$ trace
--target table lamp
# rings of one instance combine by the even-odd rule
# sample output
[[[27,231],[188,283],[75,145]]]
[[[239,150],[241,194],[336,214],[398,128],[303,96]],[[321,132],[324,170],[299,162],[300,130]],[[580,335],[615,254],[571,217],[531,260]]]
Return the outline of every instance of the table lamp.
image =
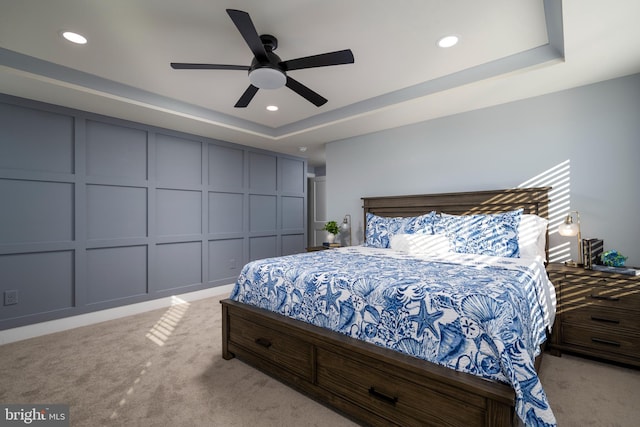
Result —
[[[566,261],[565,265],[573,267],[579,267],[583,266],[582,249],[582,243],[580,225],[580,217],[578,211],[570,211],[567,215],[564,221],[558,228],[558,232],[561,236],[570,237],[577,236],[578,244],[578,262],[572,260]],[[573,217],[574,212],[575,213],[576,221],[574,224]]]

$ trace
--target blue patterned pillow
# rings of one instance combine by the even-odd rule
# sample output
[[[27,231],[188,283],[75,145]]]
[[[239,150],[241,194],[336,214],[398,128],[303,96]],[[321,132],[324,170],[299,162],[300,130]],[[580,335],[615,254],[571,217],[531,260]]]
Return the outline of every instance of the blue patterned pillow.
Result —
[[[518,210],[496,214],[455,215],[441,214],[434,222],[434,233],[444,233],[449,240],[454,251],[460,253],[505,257],[519,257],[518,228],[523,210]]]
[[[366,218],[366,227],[365,246],[380,248],[390,248],[390,243],[389,239],[392,235],[399,234],[426,233],[431,234],[433,233],[432,225],[435,218],[435,211],[430,213],[414,217],[383,217],[371,213],[367,213]]]

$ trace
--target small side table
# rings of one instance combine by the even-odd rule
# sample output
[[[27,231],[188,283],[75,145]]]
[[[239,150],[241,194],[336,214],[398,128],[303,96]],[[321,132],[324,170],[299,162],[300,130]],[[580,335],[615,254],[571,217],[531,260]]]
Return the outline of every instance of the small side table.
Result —
[[[564,351],[590,356],[640,367],[640,276],[633,276],[566,266],[558,263],[550,263],[547,267],[549,278],[556,288],[557,296],[557,311],[549,346],[552,354],[559,355]]]
[[[308,252],[323,251],[321,250],[334,249],[342,246],[332,246],[330,247],[322,245],[323,246],[315,246],[307,247],[306,250]]]

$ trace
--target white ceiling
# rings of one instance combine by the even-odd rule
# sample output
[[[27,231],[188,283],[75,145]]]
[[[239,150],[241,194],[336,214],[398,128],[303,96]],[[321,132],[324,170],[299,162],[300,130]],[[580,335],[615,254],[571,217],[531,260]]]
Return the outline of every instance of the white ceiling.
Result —
[[[236,0],[0,0],[0,92],[308,158],[311,165],[324,164],[324,143],[507,102],[640,72],[640,0],[403,0]],[[277,54],[284,60],[344,49],[353,50],[355,64],[289,71],[289,75],[329,100],[318,108],[287,88],[259,91],[247,109],[232,107],[249,84],[246,71],[170,69],[169,62],[190,62],[249,65],[253,55],[226,12],[227,7],[248,12],[259,34],[272,34],[278,38]],[[90,41],[84,46],[72,45],[58,35],[62,29],[83,33]],[[458,34],[461,43],[450,49],[437,48],[436,41],[447,34]],[[273,103],[281,109],[274,114],[264,108]]]

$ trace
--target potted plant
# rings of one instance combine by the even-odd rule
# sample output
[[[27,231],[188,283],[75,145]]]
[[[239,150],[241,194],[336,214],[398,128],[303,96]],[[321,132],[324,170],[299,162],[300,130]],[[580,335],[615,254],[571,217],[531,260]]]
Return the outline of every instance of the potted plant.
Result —
[[[325,231],[327,231],[327,239],[328,243],[333,243],[335,240],[336,235],[340,232],[339,227],[336,221],[328,221],[325,225],[323,229]]]

